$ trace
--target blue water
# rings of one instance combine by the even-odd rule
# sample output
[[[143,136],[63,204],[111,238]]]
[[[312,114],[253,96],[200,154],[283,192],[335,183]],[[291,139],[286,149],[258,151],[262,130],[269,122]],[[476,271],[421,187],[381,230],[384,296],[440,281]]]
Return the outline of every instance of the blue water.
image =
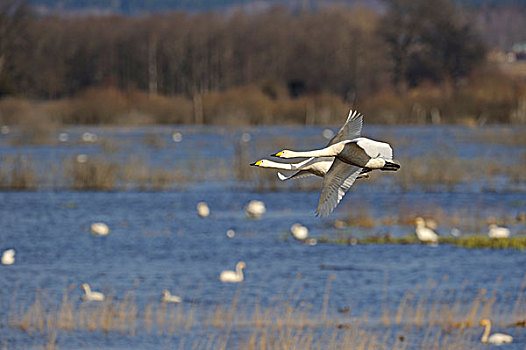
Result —
[[[313,215],[320,193],[316,191],[294,191],[260,192],[231,180],[221,183],[190,183],[181,191],[148,192],[133,191],[113,192],[85,192],[41,190],[30,192],[0,192],[0,249],[15,248],[17,252],[14,266],[0,266],[0,337],[8,349],[42,348],[46,341],[36,333],[29,334],[8,324],[8,311],[15,305],[27,307],[33,303],[37,292],[44,293],[50,305],[59,303],[62,295],[70,287],[69,295],[78,305],[82,292],[78,286],[87,282],[94,289],[121,300],[126,292],[133,291],[140,311],[150,303],[158,301],[163,288],[183,297],[183,304],[196,305],[197,312],[205,313],[211,307],[231,302],[237,292],[241,304],[269,306],[294,294],[293,304],[312,303],[312,309],[321,310],[329,278],[334,277],[330,282],[328,314],[337,318],[341,309],[350,308],[354,317],[367,313],[373,324],[379,324],[383,306],[395,311],[406,292],[426,287],[432,279],[438,286],[436,290],[465,296],[470,303],[481,289],[493,291],[502,310],[512,309],[523,286],[526,270],[526,252],[515,250],[465,249],[444,245],[433,247],[422,245],[361,245],[353,246],[330,244],[305,245],[293,240],[288,233],[291,225],[299,221],[309,228],[311,237],[321,237],[338,233],[332,224],[334,219],[342,218],[359,206],[369,209],[372,214],[397,214],[400,206],[411,208],[434,206],[451,213],[473,205],[478,214],[517,213],[526,209],[526,197],[522,192],[393,192],[380,186],[356,186],[329,218],[319,219]],[[150,153],[155,163],[169,157],[230,158],[233,151],[231,139],[249,131],[255,143],[271,136],[302,135],[320,144],[320,128],[268,128],[235,130],[186,127],[171,127],[125,131],[117,129],[105,129],[97,131],[100,136],[122,141],[119,153],[140,151]],[[140,333],[133,338],[125,334],[81,331],[61,331],[57,341],[59,348],[170,349],[174,343],[191,349],[193,343],[183,345],[165,336]],[[83,149],[97,153],[100,145],[15,146],[4,141],[2,152],[26,152],[36,157],[54,157],[61,154],[72,154]],[[371,134],[378,133],[413,135],[415,142],[428,145],[425,139],[458,133],[458,127],[444,127],[438,135],[432,127],[401,129],[375,126],[367,129]],[[217,279],[223,269],[232,269],[239,260],[246,261],[245,281],[239,285],[223,284]],[[413,227],[353,228],[355,235],[379,234],[412,234]],[[267,211],[261,220],[247,219],[243,208],[252,199],[262,200],[266,205]],[[154,153],[141,143],[145,133],[157,133],[166,139],[166,147]],[[514,336],[516,341],[506,349],[525,349],[526,333],[522,327],[498,328]],[[106,238],[90,235],[89,224],[98,221],[106,222],[112,231]],[[195,214],[198,201],[206,201],[211,209],[210,217],[203,219]],[[175,129],[183,131],[183,143],[169,144],[171,133]],[[253,151],[261,157],[277,150],[267,146]],[[487,154],[500,154],[505,146],[488,147]],[[189,337],[203,336],[206,330],[192,329]],[[504,311],[495,318],[505,325],[509,320]],[[524,234],[524,226],[513,226],[513,234]],[[473,348],[477,348],[479,333],[474,331]],[[229,228],[237,232],[233,239],[225,235]],[[399,152],[408,155],[413,151],[408,148]],[[297,141],[296,146],[308,146]]]

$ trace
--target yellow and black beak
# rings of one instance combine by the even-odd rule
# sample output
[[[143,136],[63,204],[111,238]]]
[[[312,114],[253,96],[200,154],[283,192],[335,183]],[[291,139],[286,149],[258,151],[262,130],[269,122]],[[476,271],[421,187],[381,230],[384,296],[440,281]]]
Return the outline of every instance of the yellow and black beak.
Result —
[[[283,151],[281,151],[274,154],[271,154],[271,156],[276,157],[280,157],[283,153]]]
[[[256,162],[249,164],[252,166],[258,166],[263,162],[260,160]]]

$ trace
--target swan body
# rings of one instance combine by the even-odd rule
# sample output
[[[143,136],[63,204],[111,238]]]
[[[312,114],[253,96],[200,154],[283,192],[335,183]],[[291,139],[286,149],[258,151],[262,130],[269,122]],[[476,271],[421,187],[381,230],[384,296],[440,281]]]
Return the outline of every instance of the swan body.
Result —
[[[491,238],[508,238],[510,235],[510,231],[509,229],[504,227],[500,227],[494,224],[490,224],[492,225],[489,225],[489,229],[488,236]]]
[[[89,284],[85,283],[81,285],[81,287],[85,293],[82,297],[82,300],[87,301],[104,301],[104,294],[97,292],[91,291]]]
[[[221,272],[219,279],[221,282],[228,283],[235,283],[242,282],[244,279],[243,270],[241,269],[246,268],[246,264],[242,261],[241,261],[236,264],[236,271],[226,270]]]
[[[14,264],[15,260],[15,250],[13,249],[7,249],[2,253],[1,262],[4,265],[10,265]]]
[[[480,323],[481,326],[485,326],[485,329],[483,334],[481,338],[481,342],[484,343],[489,343],[497,345],[500,345],[504,343],[510,343],[513,341],[513,337],[509,335],[500,333],[495,333],[491,335],[490,336],[491,326],[491,321],[488,319],[483,319]]]
[[[245,208],[246,213],[250,218],[257,219],[261,218],[264,213],[266,212],[266,208],[264,203],[262,201],[256,200],[251,200]]]
[[[166,303],[180,303],[182,302],[182,298],[178,296],[174,295],[172,295],[169,291],[165,289],[162,293],[161,302]]]
[[[104,223],[100,222],[96,222],[91,224],[90,229],[93,234],[101,236],[105,236],[109,234],[110,230],[108,226]]]
[[[291,226],[290,230],[294,238],[301,241],[305,241],[307,239],[308,235],[308,229],[304,226],[298,223],[296,223]]]
[[[208,217],[210,214],[210,210],[208,206],[205,202],[199,202],[197,205],[197,212],[199,217],[204,218]]]
[[[437,243],[438,241],[438,236],[434,231],[427,227],[424,219],[420,217],[415,218],[416,229],[416,233],[417,237],[421,242],[430,243]]]

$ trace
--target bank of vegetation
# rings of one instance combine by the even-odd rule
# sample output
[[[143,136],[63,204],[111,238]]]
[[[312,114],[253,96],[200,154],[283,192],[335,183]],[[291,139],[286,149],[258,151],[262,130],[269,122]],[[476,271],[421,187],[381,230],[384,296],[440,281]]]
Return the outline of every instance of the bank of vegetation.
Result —
[[[456,123],[483,124],[488,122],[523,123],[526,119],[526,83],[520,78],[502,72],[486,58],[493,45],[508,46],[526,32],[521,26],[524,10],[511,4],[488,8],[463,9],[451,1],[386,1],[384,13],[362,6],[344,7],[326,6],[313,11],[293,11],[279,6],[261,12],[152,14],[138,17],[108,16],[65,17],[36,15],[19,1],[6,0],[0,7],[0,124],[144,124],[204,123],[209,124],[340,124],[350,106],[365,112],[368,123]],[[496,36],[509,26],[515,26],[509,35]]]

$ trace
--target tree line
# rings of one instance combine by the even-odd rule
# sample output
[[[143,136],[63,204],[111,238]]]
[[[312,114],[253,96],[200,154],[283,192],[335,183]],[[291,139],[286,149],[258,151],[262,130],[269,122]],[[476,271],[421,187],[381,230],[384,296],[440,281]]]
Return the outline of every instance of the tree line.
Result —
[[[136,88],[154,93],[192,95],[265,81],[285,85],[292,94],[327,92],[336,94],[347,100],[355,99],[391,84],[397,87],[414,86],[426,81],[437,83],[447,80],[455,81],[467,75],[484,57],[484,46],[468,22],[459,16],[455,5],[447,0],[432,1],[388,0],[386,13],[382,16],[365,8],[332,7],[314,12],[292,12],[279,6],[263,13],[249,14],[239,12],[229,15],[214,13],[191,14],[176,12],[138,17],[109,16],[66,18],[48,16],[41,18],[32,17],[30,8],[9,0],[2,5],[0,23],[1,93],[17,93],[40,98],[56,98],[70,95],[87,87],[109,84],[122,89]]]
[[[358,5],[321,7],[314,11],[292,10],[278,6],[262,12],[248,13],[241,11],[230,13],[205,12],[201,13],[174,12],[133,17],[115,16],[87,16],[81,17],[37,16],[30,7],[18,0],[5,0],[0,3],[0,95],[49,100],[69,98],[92,88],[105,88],[109,101],[114,91],[147,93],[151,96],[177,97],[177,100],[164,100],[162,116],[154,120],[167,122],[210,121],[217,111],[232,111],[240,100],[245,100],[247,113],[252,115],[250,120],[260,120],[254,106],[266,106],[272,110],[263,115],[297,115],[289,120],[311,120],[312,104],[326,105],[331,101],[334,112],[350,105],[360,105],[373,111],[387,101],[391,110],[400,104],[388,94],[408,96],[407,92],[416,88],[429,86],[438,87],[446,97],[434,98],[428,110],[440,104],[459,114],[479,116],[489,108],[499,114],[495,117],[503,121],[516,110],[518,94],[505,88],[501,99],[496,101],[484,98],[489,107],[482,107],[480,93],[451,99],[455,89],[465,86],[469,79],[495,76],[484,71],[487,43],[503,40],[497,18],[500,12],[507,19],[512,18],[509,11],[491,11],[487,8],[468,11],[450,0],[384,0],[383,12]],[[410,98],[397,113],[402,117],[408,110],[420,113],[422,102]],[[182,119],[165,118],[172,106],[180,106]],[[484,18],[488,19],[493,37],[482,31]],[[150,100],[149,108],[159,108],[161,99]],[[132,96],[123,108],[138,104]],[[485,87],[496,86],[495,82],[485,82]],[[293,102],[301,98],[310,100],[300,103]],[[89,116],[81,120],[101,120]],[[316,100],[310,97],[333,96]],[[460,103],[464,104],[462,112],[458,107]],[[393,120],[386,117],[379,122]]]

